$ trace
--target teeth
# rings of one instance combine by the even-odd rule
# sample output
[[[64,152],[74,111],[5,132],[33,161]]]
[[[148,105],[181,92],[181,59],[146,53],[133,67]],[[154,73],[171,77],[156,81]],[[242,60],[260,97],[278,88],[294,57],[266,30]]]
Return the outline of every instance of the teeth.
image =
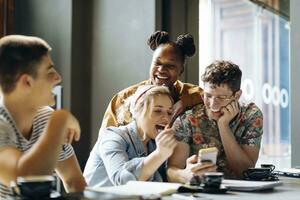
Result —
[[[219,110],[211,109],[212,112],[219,112]]]
[[[156,125],[156,128],[158,132],[161,132],[163,129],[164,131],[165,125]]]
[[[164,79],[164,80],[168,79],[168,77],[162,76],[157,75],[157,78],[160,79]]]

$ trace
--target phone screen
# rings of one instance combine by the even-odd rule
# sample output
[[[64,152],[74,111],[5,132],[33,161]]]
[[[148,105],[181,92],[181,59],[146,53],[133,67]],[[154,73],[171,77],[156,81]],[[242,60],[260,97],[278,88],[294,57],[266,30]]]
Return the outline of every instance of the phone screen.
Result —
[[[211,148],[201,149],[199,151],[198,158],[198,162],[203,162],[208,161],[214,163],[212,164],[216,164],[217,160],[218,149],[215,147],[209,147]]]
[[[174,193],[176,194],[172,194],[172,199],[190,200],[207,200],[210,198],[208,198],[202,194],[194,193]]]

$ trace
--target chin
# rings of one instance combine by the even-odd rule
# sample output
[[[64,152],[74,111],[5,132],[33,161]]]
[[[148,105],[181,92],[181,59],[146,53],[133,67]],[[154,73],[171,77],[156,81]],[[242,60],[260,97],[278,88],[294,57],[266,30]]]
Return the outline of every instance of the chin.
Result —
[[[209,113],[209,117],[215,120],[218,120],[221,115],[221,114],[220,110],[219,112],[214,112],[210,110]]]
[[[56,102],[54,98],[53,98],[48,102],[47,106],[51,106],[52,107],[56,105]]]
[[[155,78],[154,84],[158,86],[167,85],[167,82],[165,81],[160,80],[156,79]]]
[[[54,107],[55,107],[56,103],[54,102],[52,103],[51,103],[47,106]]]

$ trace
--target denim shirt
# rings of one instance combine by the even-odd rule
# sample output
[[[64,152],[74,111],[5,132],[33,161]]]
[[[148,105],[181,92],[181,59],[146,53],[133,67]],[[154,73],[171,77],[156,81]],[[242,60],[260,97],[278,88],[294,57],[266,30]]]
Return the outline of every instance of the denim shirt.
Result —
[[[102,134],[101,134],[91,152],[83,174],[89,187],[96,187],[118,185],[124,184],[131,180],[138,180],[140,175],[144,160],[148,154],[147,153],[141,140],[138,131],[137,126],[135,121],[134,121],[125,126],[115,127],[109,127],[103,130]],[[162,181],[162,176],[157,170],[148,181]],[[148,149],[149,153],[153,152],[156,147],[154,140],[150,140],[148,143]]]

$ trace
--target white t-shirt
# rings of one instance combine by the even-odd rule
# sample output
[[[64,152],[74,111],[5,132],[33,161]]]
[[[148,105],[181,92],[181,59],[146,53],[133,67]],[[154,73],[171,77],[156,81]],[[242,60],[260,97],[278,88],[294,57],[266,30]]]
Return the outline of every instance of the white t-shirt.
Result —
[[[32,147],[32,146],[38,139],[43,132],[52,113],[53,109],[49,107],[43,107],[39,109],[34,119],[33,123],[32,132],[31,136],[29,140],[23,137],[17,128],[14,120],[6,108],[2,105],[0,105],[0,149],[4,147],[10,146],[15,147],[21,151],[21,152],[25,152]],[[68,144],[69,145],[63,145],[62,151],[60,153],[59,157],[59,161],[65,160],[74,154],[72,146]],[[11,189],[7,187],[0,182],[0,199],[4,198],[4,200],[7,196],[12,194]]]

